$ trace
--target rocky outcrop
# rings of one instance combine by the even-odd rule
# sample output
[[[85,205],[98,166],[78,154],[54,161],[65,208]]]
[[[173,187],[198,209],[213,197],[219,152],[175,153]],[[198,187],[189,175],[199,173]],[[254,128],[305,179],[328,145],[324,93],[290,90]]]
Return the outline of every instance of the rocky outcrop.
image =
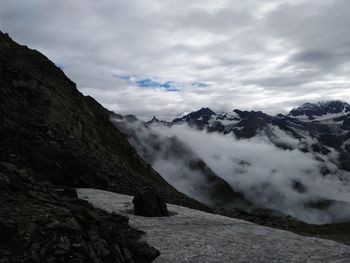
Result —
[[[26,167],[18,167],[12,164],[0,162],[0,184],[1,188],[0,209],[0,262],[108,262],[151,262],[159,255],[159,251],[138,240],[143,232],[132,229],[128,224],[128,218],[123,216],[109,214],[101,210],[94,208],[86,202],[78,199],[76,191],[66,187],[58,189],[50,183],[37,181],[35,177],[39,176],[36,172]]]
[[[164,201],[154,190],[150,189],[146,189],[141,191],[134,197],[133,201],[134,207],[134,211],[135,215],[150,217],[158,217],[169,216],[169,215],[166,203]]]

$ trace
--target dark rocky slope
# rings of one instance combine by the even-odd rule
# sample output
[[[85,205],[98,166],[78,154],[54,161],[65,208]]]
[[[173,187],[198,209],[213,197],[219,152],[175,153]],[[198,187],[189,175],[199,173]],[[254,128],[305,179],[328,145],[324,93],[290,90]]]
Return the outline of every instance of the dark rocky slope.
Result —
[[[139,241],[142,232],[132,229],[128,224],[128,218],[118,215],[112,215],[93,207],[84,201],[77,199],[75,190],[64,188],[58,189],[49,183],[36,181],[38,174],[26,167],[19,167],[9,163],[1,162],[0,167],[0,234],[0,262],[108,262],[150,262],[159,255],[158,251]]]
[[[1,135],[0,155],[1,161],[12,163],[20,167],[27,167],[38,173],[41,180],[48,181],[56,185],[75,187],[95,187],[132,195],[142,188],[147,187],[153,187],[169,198],[168,202],[188,203],[195,206],[196,202],[178,192],[166,182],[145,162],[138,155],[128,142],[125,137],[110,121],[109,116],[110,112],[105,109],[92,98],[83,96],[76,88],[75,84],[67,78],[63,72],[44,56],[38,52],[17,44],[6,35],[0,33],[0,111],[2,118],[0,125]]]
[[[128,226],[127,219],[116,215],[109,215],[77,200],[72,190],[60,191],[55,189],[74,187],[94,187],[132,195],[145,186],[154,188],[164,197],[166,201],[200,208],[205,206],[178,192],[168,184],[146,163],[137,154],[127,141],[124,136],[109,120],[109,112],[90,97],[84,97],[59,68],[39,52],[20,45],[11,40],[9,36],[0,32],[0,131],[1,136],[0,149],[0,262],[133,262],[150,262],[158,253],[146,244],[137,242],[141,234]]]
[[[91,98],[86,98],[75,88],[75,84],[66,77],[63,72],[39,52],[17,45],[8,38],[2,35],[0,44],[1,72],[1,114],[2,118],[1,127],[2,135],[1,152],[1,159],[7,161],[27,166],[45,175],[45,178],[56,184],[75,186],[90,186],[109,187],[122,192],[130,193],[137,188],[145,185],[156,184],[165,189],[172,189],[156,173],[150,170],[146,173],[147,165],[143,162],[138,157],[119,131],[112,126],[104,109]]]

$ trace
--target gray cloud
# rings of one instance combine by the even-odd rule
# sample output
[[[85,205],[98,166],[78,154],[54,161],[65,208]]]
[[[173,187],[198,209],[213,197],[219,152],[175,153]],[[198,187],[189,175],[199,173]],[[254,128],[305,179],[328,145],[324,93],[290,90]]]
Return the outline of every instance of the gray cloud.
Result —
[[[171,118],[207,105],[217,111],[236,108],[265,110],[271,113],[284,111],[300,102],[328,99],[350,99],[348,91],[350,64],[350,35],[348,31],[350,2],[345,0],[330,0],[320,1],[312,0],[282,1],[268,0],[264,1],[252,0],[241,2],[222,0],[166,1],[88,0],[83,2],[64,0],[59,1],[49,0],[2,0],[0,4],[0,29],[10,34],[15,40],[41,51],[56,63],[62,66],[67,75],[75,81],[82,92],[94,96],[107,107],[121,113],[133,113],[145,119],[155,115],[166,118]],[[178,92],[155,89],[142,89],[132,82],[112,77],[116,75],[136,76],[141,79],[154,79],[161,83],[173,81],[182,85]],[[208,83],[207,87],[198,89],[192,82]]]
[[[327,51],[323,51],[311,50],[309,51],[303,51],[296,54],[291,58],[295,61],[296,61],[308,63],[321,62],[332,60],[334,56],[331,52]]]

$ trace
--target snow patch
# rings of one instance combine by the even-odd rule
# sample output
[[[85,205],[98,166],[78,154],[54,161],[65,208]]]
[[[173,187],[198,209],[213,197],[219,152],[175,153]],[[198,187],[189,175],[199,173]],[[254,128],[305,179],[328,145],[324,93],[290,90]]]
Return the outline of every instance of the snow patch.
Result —
[[[144,239],[162,253],[154,262],[158,263],[165,262],[316,262],[324,262],[345,263],[350,261],[350,247],[333,241],[311,237],[301,236],[287,231],[260,226],[245,221],[207,213],[183,207],[168,204],[168,209],[176,214],[170,217],[142,217],[127,213],[132,207],[132,198],[133,197],[95,189],[77,189],[78,197],[88,201],[94,206],[112,213],[113,212],[128,216],[130,225],[145,232]]]

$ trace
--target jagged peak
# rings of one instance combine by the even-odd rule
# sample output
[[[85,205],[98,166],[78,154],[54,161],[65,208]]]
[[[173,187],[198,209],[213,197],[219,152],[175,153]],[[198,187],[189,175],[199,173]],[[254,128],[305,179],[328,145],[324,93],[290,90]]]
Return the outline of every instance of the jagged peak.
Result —
[[[187,116],[191,118],[197,118],[202,117],[206,115],[209,116],[217,114],[209,108],[208,107],[204,107],[196,111],[189,113]]]
[[[350,107],[350,105],[346,102],[345,102],[338,100],[333,100],[329,101],[321,101],[317,103],[320,107],[330,107],[340,105],[346,107]]]
[[[213,115],[216,115],[216,113],[209,108],[208,107],[204,107],[196,111],[194,111],[188,114],[181,117],[182,118],[177,118],[173,120],[173,122],[188,121],[198,120],[201,118],[205,117],[209,117]]]
[[[308,102],[304,103],[300,106],[293,109],[305,109],[318,107],[316,108],[322,108],[329,107],[337,105],[350,106],[348,103],[340,100],[331,100],[327,101],[319,101],[314,103]]]
[[[289,114],[291,116],[301,116],[303,115],[311,117],[314,116],[321,116],[327,114],[338,114],[343,113],[350,112],[350,106],[348,103],[338,100],[332,100],[328,101],[321,101],[314,103],[307,102],[298,107],[292,109]]]
[[[215,114],[214,110],[213,112],[209,107],[204,107],[199,110],[195,112],[198,112],[196,113],[200,112],[204,112],[212,114]]]
[[[160,120],[154,115],[152,119],[148,121],[147,120],[147,124],[153,124],[163,122]]]
[[[154,115],[152,119],[151,118],[150,122],[159,122],[159,119]]]

